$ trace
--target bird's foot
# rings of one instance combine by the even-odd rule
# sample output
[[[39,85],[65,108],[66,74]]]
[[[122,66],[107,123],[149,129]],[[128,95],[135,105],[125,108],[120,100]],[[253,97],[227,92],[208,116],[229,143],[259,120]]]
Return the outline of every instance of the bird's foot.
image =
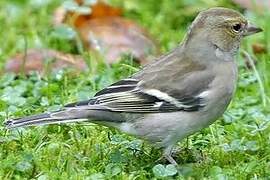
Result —
[[[175,153],[175,151],[173,151],[173,147],[171,146],[166,148],[165,147],[163,154],[157,161],[160,161],[166,159],[169,163],[173,165],[178,166],[178,164],[172,156],[172,153]],[[179,149],[176,149],[176,152],[179,152]]]
[[[167,159],[166,160],[170,162],[172,165],[177,166],[178,166],[178,164],[171,155],[165,154],[162,156]]]
[[[164,161],[166,159],[169,163],[173,165],[178,166],[178,164],[171,155],[165,154],[163,154],[160,158],[155,161],[157,162]]]

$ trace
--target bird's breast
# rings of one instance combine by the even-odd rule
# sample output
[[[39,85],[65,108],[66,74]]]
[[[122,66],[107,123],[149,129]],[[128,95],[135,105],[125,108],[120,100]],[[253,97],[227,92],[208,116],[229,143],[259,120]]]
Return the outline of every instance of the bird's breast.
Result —
[[[214,116],[209,118],[213,119],[217,118],[223,114],[230,102],[234,94],[236,87],[238,70],[237,72],[237,66],[234,61],[226,61],[228,62],[223,62],[218,65],[215,66],[215,69],[213,69],[213,73],[215,74],[215,77],[211,84],[210,84],[206,99],[208,103],[207,104],[206,111],[211,111],[210,116]]]

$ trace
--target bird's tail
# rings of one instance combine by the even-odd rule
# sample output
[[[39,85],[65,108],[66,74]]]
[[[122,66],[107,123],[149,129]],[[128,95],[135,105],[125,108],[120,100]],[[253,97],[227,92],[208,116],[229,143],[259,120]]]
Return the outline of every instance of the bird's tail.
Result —
[[[40,125],[49,124],[64,123],[73,122],[86,121],[88,120],[88,116],[85,112],[87,111],[82,111],[74,109],[67,109],[65,110],[57,111],[49,113],[44,113],[36,115],[21,118],[15,119],[11,119],[4,122],[5,126],[10,129],[13,128],[21,127],[26,126]]]

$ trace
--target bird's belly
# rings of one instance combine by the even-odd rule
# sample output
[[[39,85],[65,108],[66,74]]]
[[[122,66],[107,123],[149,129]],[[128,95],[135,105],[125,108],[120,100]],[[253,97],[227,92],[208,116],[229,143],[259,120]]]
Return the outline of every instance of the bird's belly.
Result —
[[[200,113],[196,113],[192,115],[188,112],[173,112],[171,113],[149,114],[142,119],[132,123],[126,123],[122,125],[121,130],[125,130],[128,133],[140,137],[149,141],[161,147],[166,147],[172,144],[174,144],[178,141],[195,132],[209,125],[209,117],[205,117],[200,115]]]

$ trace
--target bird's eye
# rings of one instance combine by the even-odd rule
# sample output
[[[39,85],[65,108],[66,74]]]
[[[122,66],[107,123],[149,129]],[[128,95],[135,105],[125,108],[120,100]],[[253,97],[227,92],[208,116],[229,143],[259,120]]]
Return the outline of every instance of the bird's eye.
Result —
[[[241,28],[241,24],[236,24],[232,26],[232,29],[236,32],[240,32]]]

